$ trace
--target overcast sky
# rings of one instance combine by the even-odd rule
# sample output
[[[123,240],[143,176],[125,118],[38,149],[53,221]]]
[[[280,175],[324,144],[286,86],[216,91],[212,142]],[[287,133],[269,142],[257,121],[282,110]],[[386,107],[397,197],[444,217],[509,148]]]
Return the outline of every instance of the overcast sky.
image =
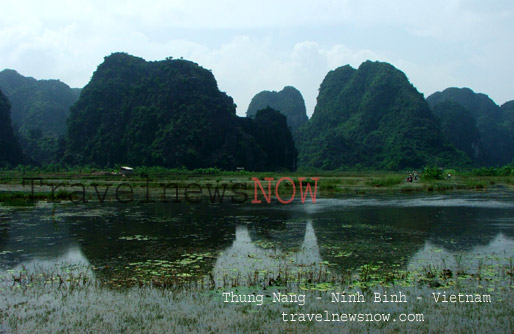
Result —
[[[320,83],[328,71],[347,64],[357,67],[367,59],[389,62],[406,73],[411,82],[426,96],[451,86],[466,87],[487,94],[499,104],[514,99],[514,1],[454,1],[450,0],[414,1],[323,0],[267,1],[220,0],[212,1],[179,0],[91,1],[12,1],[0,0],[0,69],[12,68],[24,75],[42,79],[59,79],[73,87],[81,87],[87,84],[96,67],[112,52],[122,51],[151,60],[160,60],[170,56],[192,60],[213,71],[220,89],[234,98],[239,115],[244,115],[252,96],[262,90],[280,90],[286,85],[296,86],[304,96],[309,117],[313,112]]]

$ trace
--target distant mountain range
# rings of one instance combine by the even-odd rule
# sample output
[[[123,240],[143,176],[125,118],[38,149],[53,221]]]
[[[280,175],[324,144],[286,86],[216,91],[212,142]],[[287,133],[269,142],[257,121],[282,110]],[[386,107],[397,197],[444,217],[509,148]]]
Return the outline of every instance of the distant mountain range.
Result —
[[[77,101],[80,94],[80,89],[73,89],[59,80],[39,80],[29,77],[25,77],[13,70],[2,70],[0,74],[0,89],[2,89],[12,105],[11,116],[14,128],[17,133],[24,152],[28,159],[34,163],[45,164],[52,163],[57,159],[56,154],[58,138],[64,135],[67,127],[66,123],[70,106]]]
[[[0,88],[6,96],[0,95],[0,167],[19,163],[83,165],[110,167],[117,165],[183,167],[191,169],[211,167],[232,170],[238,167],[258,171],[293,170],[297,168],[330,170],[356,168],[399,170],[427,166],[462,167],[503,165],[514,162],[514,100],[499,106],[486,95],[476,93],[467,88],[448,88],[425,99],[408,80],[404,73],[387,63],[366,61],[357,68],[343,66],[329,72],[321,84],[313,116],[308,119],[302,94],[295,88],[287,85],[282,91],[262,91],[254,96],[244,117],[237,117],[232,98],[220,91],[211,72],[190,61],[169,58],[165,60],[152,62],[123,53],[114,53],[103,60],[84,89],[73,89],[58,80],[37,80],[23,76],[12,70],[0,71]]]

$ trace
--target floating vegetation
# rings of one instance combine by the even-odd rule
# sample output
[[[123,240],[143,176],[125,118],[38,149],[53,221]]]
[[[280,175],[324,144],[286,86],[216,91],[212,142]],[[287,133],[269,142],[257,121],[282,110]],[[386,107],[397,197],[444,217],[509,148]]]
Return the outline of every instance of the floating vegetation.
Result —
[[[157,240],[160,238],[156,237],[141,235],[134,235],[132,236],[125,236],[119,237],[119,240],[136,241],[144,241]]]
[[[353,313],[423,313],[425,321],[420,324],[404,322],[399,329],[394,321],[373,323],[347,322],[344,327],[354,332],[384,330],[395,332],[408,330],[414,332],[445,332],[449,327],[462,332],[485,331],[494,322],[495,332],[509,332],[514,298],[514,286],[511,281],[512,273],[512,261],[505,263],[503,258],[493,265],[459,275],[451,269],[428,267],[410,271],[395,269],[389,272],[378,263],[368,263],[352,273],[347,272],[337,273],[325,268],[325,274],[319,275],[311,268],[306,268],[299,281],[285,270],[278,273],[264,272],[260,274],[275,278],[264,286],[260,284],[214,288],[191,281],[191,274],[184,272],[176,274],[174,280],[190,281],[185,289],[170,285],[158,285],[151,281],[129,289],[118,289],[117,285],[109,284],[91,273],[90,267],[66,265],[53,269],[29,269],[10,270],[0,277],[0,289],[2,293],[0,319],[6,329],[15,328],[23,332],[53,332],[58,326],[62,332],[76,332],[85,325],[97,332],[114,328],[123,329],[133,332],[155,332],[157,327],[161,332],[193,332],[238,330],[251,323],[254,329],[260,329],[270,333],[286,332],[293,327],[282,322],[282,312],[293,313],[300,311],[297,306],[276,302],[276,294],[280,293],[292,300],[294,296],[303,295],[308,302],[301,308],[301,312],[314,313],[326,310],[330,313],[341,313],[341,304],[330,302],[331,292],[349,296],[365,296],[367,303],[345,303],[344,312]],[[129,264],[130,269],[141,268],[159,270],[149,275],[160,275],[169,268],[199,263],[212,254],[186,254],[178,261],[151,260]],[[489,293],[493,302],[478,305],[433,303],[432,293],[455,294],[463,292],[480,294]],[[228,304],[224,302],[223,292],[230,292],[254,296],[258,294],[263,296],[263,303],[259,306],[250,303]],[[375,293],[384,293],[400,291],[407,296],[409,302],[401,305],[371,302]],[[340,332],[341,327],[319,323],[295,323],[299,332],[320,333]],[[482,322],[472,322],[477,317],[481,317]],[[24,308],[20,319],[20,306]],[[117,305],[113,313],[112,305]],[[209,327],[203,327],[206,321]]]
[[[502,290],[514,288],[513,281],[513,268],[511,263],[500,262],[478,268],[475,272],[458,273],[446,268],[425,267],[417,270],[403,270],[391,268],[386,270],[378,264],[367,264],[353,272],[332,270],[327,262],[316,266],[302,267],[293,271],[288,268],[275,272],[264,270],[254,273],[254,277],[237,280],[226,280],[224,287],[279,286],[292,289],[327,291],[343,286],[365,290],[391,286],[449,288],[453,286],[463,286]],[[95,277],[94,272],[105,269],[91,266],[66,265],[50,270],[37,269],[29,270],[25,268],[7,270],[0,276],[1,286],[18,285],[23,286],[40,284],[67,285],[67,287],[93,282],[116,287],[130,286],[134,285],[145,286],[175,287],[193,284],[197,288],[207,289],[211,287],[209,280],[212,274],[199,276],[199,270],[206,260],[213,256],[209,253],[202,254],[187,254],[181,259],[175,261],[159,260],[149,260],[141,262],[129,263],[126,268],[131,274],[125,277],[124,285],[121,281],[121,277],[114,276],[107,280],[102,276]]]
[[[207,261],[211,261],[214,257],[210,252],[202,253],[182,254],[181,258],[173,261],[162,259],[149,259],[144,261],[128,263],[122,270],[110,274],[104,283],[117,287],[137,285],[141,286],[148,285],[163,287],[173,287],[197,281],[204,278],[204,273],[202,269],[206,264]]]
[[[271,249],[276,247],[275,243],[274,243],[270,241],[262,240],[257,240],[259,241],[255,241],[254,244],[255,245],[261,248],[266,249]]]

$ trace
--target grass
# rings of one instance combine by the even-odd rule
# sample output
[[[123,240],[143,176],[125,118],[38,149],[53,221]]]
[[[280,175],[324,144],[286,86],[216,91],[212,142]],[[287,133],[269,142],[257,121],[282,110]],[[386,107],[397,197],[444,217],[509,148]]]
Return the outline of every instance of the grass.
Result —
[[[397,281],[390,279],[388,284],[369,286],[355,284],[375,281],[380,270],[376,265],[369,264],[360,269],[356,280],[330,284],[311,281],[308,286],[317,287],[313,289],[255,285],[217,288],[219,289],[194,288],[158,289],[151,285],[122,289],[113,289],[89,273],[42,271],[12,273],[2,279],[0,301],[0,328],[6,332],[33,333],[85,333],[94,332],[137,333],[243,333],[367,333],[371,332],[392,333],[405,332],[428,333],[511,333],[514,312],[514,286],[503,284],[509,281],[508,273],[501,282],[489,282],[486,278],[487,268],[481,268],[472,275],[433,268],[425,268],[419,272],[428,280],[420,279],[411,284],[402,284],[413,280],[411,274]],[[387,321],[349,322],[283,322],[283,312],[287,314],[301,313],[306,314],[369,314],[382,313],[391,314],[392,319],[399,319],[400,314],[422,315],[423,321],[413,322]],[[435,303],[431,293],[459,294],[490,294],[492,303]],[[247,303],[224,303],[223,292],[251,295],[263,295],[263,304]],[[331,303],[331,292],[338,292],[347,294],[360,293],[365,297],[365,303]],[[374,293],[391,294],[401,292],[406,295],[407,303],[374,303]],[[305,295],[305,304],[273,302],[273,292],[286,294]],[[454,284],[433,286],[428,283],[436,280]],[[512,274],[512,265],[508,268],[500,266],[501,271]],[[484,275],[479,280],[477,273]]]
[[[11,192],[0,192],[0,203],[9,206],[23,207],[26,206],[32,206],[38,201],[47,201],[49,202],[54,201],[70,200],[71,192],[63,190],[56,191],[52,197],[52,192],[45,193],[39,192],[32,194],[29,189],[24,192],[19,191]]]
[[[398,185],[404,182],[405,178],[402,176],[384,176],[386,177],[377,178],[373,178],[366,182],[366,184],[372,187],[390,187]]]
[[[410,183],[405,181],[409,172],[375,172],[371,171],[333,172],[304,172],[272,173],[224,172],[213,169],[207,169],[201,172],[173,170],[177,173],[159,174],[144,174],[149,176],[148,186],[153,197],[158,199],[162,194],[162,188],[164,184],[173,183],[178,185],[182,196],[188,184],[197,183],[203,188],[203,194],[207,196],[207,183],[213,187],[226,185],[227,189],[226,196],[233,195],[232,186],[237,183],[246,185],[246,193],[251,197],[254,192],[254,182],[252,178],[257,177],[265,187],[265,177],[273,177],[272,186],[273,193],[277,181],[283,177],[289,177],[294,181],[297,192],[299,185],[298,178],[302,177],[307,178],[303,181],[304,189],[307,182],[314,187],[313,177],[319,177],[318,186],[318,192],[321,196],[330,197],[339,194],[371,194],[376,193],[441,192],[485,191],[489,189],[500,189],[514,190],[514,176],[478,176],[471,173],[453,173],[451,179],[434,179],[421,177],[420,180]],[[114,201],[116,187],[124,182],[133,185],[136,200],[144,198],[147,184],[146,176],[138,175],[127,177],[116,175],[110,175],[96,176],[91,173],[63,172],[56,173],[46,172],[28,172],[24,174],[17,171],[0,171],[0,203],[15,206],[31,205],[29,195],[31,190],[30,183],[22,186],[22,178],[37,177],[42,179],[42,187],[39,186],[39,181],[35,181],[35,200],[52,201],[51,192],[53,186],[64,184],[57,189],[53,201],[68,201],[72,193],[82,189],[78,187],[72,187],[73,184],[81,183],[85,186],[88,200],[98,200],[93,185],[97,184],[101,195],[109,185],[106,201]],[[286,180],[280,183],[279,194],[291,193],[292,184]],[[167,192],[171,194],[175,189],[169,188]],[[128,190],[125,186],[120,190]]]

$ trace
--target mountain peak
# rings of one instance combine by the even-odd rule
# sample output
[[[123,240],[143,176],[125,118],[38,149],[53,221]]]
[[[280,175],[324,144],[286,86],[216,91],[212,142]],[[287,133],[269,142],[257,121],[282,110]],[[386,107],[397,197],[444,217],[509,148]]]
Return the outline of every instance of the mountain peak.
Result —
[[[356,70],[347,65],[329,72],[321,84],[315,111],[308,124],[301,128],[297,138],[297,146],[299,150],[299,167],[330,169],[345,168],[358,166],[384,169],[418,168],[428,164],[446,165],[452,163],[461,165],[469,163],[462,153],[456,151],[442,135],[438,121],[432,113],[423,97],[408,80],[404,73],[388,63],[366,61]]]
[[[102,167],[123,164],[146,166],[156,165],[174,168],[185,167],[189,169],[215,167],[234,170],[238,167],[243,167],[247,170],[293,169],[296,162],[296,153],[290,132],[282,116],[273,111],[260,112],[255,120],[237,117],[232,98],[220,91],[212,73],[193,62],[181,59],[169,59],[158,61],[149,61],[123,53],[109,55],[98,67],[89,83],[84,89],[78,101],[72,108],[67,137],[66,162],[73,164],[91,164]],[[266,133],[273,133],[275,137],[271,137]],[[270,140],[276,137],[283,140]]]
[[[253,97],[246,114],[247,117],[255,117],[258,110],[269,107],[274,109],[286,116],[288,126],[294,131],[306,122],[308,118],[306,112],[305,102],[300,92],[294,86],[286,86],[280,91],[262,91]]]

